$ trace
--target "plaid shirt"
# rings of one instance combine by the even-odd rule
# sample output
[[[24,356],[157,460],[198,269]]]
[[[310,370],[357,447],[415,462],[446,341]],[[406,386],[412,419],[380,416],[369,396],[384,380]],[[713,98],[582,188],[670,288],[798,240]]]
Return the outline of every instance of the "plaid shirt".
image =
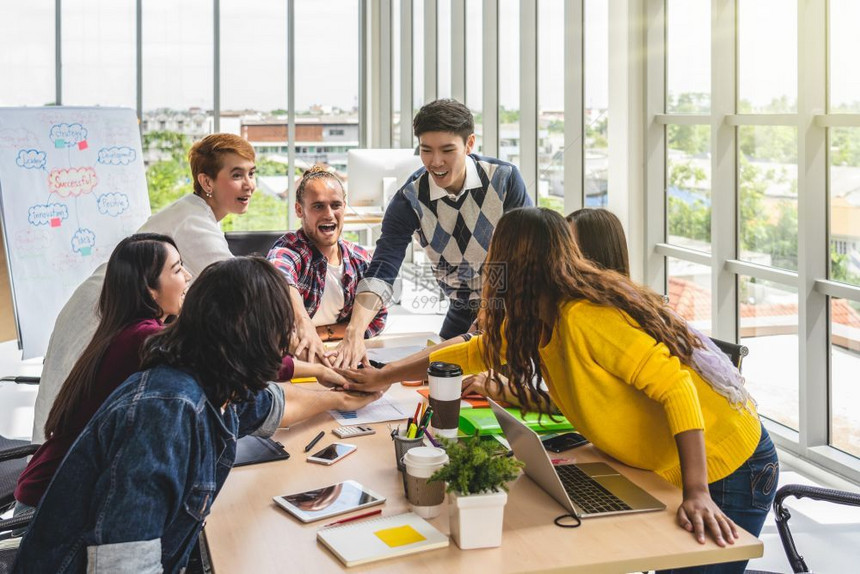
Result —
[[[301,229],[295,232],[288,232],[275,242],[266,258],[284,274],[289,284],[297,288],[301,294],[309,316],[313,317],[319,308],[325,286],[327,270],[327,260]],[[354,303],[357,285],[364,275],[371,261],[371,256],[364,248],[344,240],[339,240],[343,264],[342,284],[344,292],[344,305],[337,318],[337,323],[346,322],[350,318]],[[388,310],[384,306],[369,325],[364,336],[368,338],[378,335],[384,328]]]

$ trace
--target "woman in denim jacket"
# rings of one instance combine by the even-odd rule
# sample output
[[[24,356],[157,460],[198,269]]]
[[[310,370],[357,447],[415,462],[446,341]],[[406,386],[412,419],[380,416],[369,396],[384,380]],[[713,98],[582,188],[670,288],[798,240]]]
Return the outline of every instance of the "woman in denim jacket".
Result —
[[[190,287],[179,319],[146,342],[143,360],[144,371],[133,375],[108,398],[80,435],[54,477],[19,548],[14,572],[178,572],[184,567],[213,501],[234,463],[237,438],[249,434],[271,437],[284,417],[284,391],[274,380],[289,344],[293,316],[287,285],[278,271],[262,258],[235,258],[210,265]]]

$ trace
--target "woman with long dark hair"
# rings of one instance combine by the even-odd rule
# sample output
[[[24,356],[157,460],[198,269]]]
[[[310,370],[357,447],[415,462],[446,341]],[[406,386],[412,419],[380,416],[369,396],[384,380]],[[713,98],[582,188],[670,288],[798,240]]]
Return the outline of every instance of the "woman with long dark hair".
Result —
[[[565,218],[570,225],[574,239],[581,252],[582,256],[601,268],[616,271],[626,276],[630,276],[629,259],[626,238],[622,223],[614,213],[605,209],[583,208],[569,213]]]
[[[628,465],[653,471],[683,489],[683,501],[677,512],[677,522],[704,543],[707,532],[720,546],[733,543],[739,525],[758,536],[778,485],[778,460],[773,446],[737,371],[732,366],[703,369],[709,350],[656,293],[638,285],[620,273],[604,271],[583,258],[564,217],[548,209],[526,208],[510,212],[501,219],[492,240],[486,264],[506,267],[504,279],[485,283],[479,322],[485,333],[469,341],[434,352],[429,360],[460,364],[466,374],[490,369],[491,376],[505,366],[507,377],[506,389],[526,409],[549,413],[551,402],[599,449]],[[390,377],[413,378],[429,364],[405,361],[380,370],[366,369],[342,372],[356,381],[350,388],[369,388]],[[742,572],[746,563],[733,563],[696,571]]]
[[[140,367],[140,350],[147,337],[161,330],[164,321],[180,312],[190,275],[183,266],[174,241],[168,236],[151,233],[140,233],[122,240],[112,252],[107,265],[104,284],[98,302],[99,323],[95,333],[66,380],[52,407],[45,426],[47,440],[35,454],[19,479],[15,494],[19,512],[37,506],[60,463],[81,431],[111,392]]]
[[[96,571],[139,572],[179,572],[185,565],[213,501],[225,481],[235,458],[237,438],[245,435],[270,436],[287,421],[283,386],[269,381],[276,379],[290,342],[293,313],[284,276],[264,259],[239,257],[215,263],[206,268],[188,290],[181,315],[159,333],[149,338],[144,348],[142,372],[135,373],[112,394],[86,426],[64,460],[42,500],[17,555],[16,572],[73,572]],[[319,394],[346,395],[332,390]]]

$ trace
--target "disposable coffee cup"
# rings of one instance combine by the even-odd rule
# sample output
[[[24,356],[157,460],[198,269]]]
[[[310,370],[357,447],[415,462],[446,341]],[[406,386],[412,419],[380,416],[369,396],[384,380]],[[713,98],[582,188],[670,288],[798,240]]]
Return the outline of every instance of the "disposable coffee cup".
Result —
[[[430,425],[435,436],[446,438],[456,438],[458,431],[462,377],[462,370],[459,365],[441,362],[432,362],[428,370],[429,392],[429,402],[432,409],[432,415]]]
[[[445,494],[444,489],[445,485],[444,481],[428,482],[429,477],[436,471],[448,463],[449,458],[444,449],[435,447],[422,447],[411,448],[403,457],[405,468],[406,493],[408,502],[412,511],[424,518],[432,518],[438,516],[441,512]]]

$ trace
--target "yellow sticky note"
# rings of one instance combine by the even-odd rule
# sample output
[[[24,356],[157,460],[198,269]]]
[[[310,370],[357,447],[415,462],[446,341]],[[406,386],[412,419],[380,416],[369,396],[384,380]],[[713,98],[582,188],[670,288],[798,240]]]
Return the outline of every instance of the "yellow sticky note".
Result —
[[[425,540],[427,539],[411,526],[407,524],[402,526],[384,529],[373,533],[387,545],[392,548],[406,545]]]
[[[299,383],[312,383],[317,382],[317,379],[313,377],[295,377],[290,380],[291,383],[301,384]]]

